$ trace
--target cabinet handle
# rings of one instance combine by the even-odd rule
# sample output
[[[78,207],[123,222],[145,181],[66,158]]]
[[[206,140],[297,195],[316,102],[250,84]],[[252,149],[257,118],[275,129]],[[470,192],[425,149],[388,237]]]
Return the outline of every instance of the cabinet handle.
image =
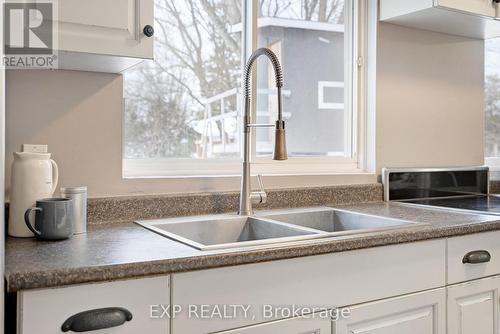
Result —
[[[154,34],[154,28],[150,25],[146,25],[143,29],[143,31],[144,35],[148,37],[152,37]]]
[[[472,264],[476,264],[489,262],[491,260],[491,256],[489,252],[485,250],[475,250],[477,251],[472,251],[466,254],[463,259],[462,261],[465,265],[467,263]]]
[[[62,324],[61,329],[64,332],[72,331],[75,332],[85,332],[108,328],[119,326],[128,321],[132,320],[132,313],[125,308],[115,307],[110,307],[106,308],[103,308],[85,311],[76,314],[70,317]]]

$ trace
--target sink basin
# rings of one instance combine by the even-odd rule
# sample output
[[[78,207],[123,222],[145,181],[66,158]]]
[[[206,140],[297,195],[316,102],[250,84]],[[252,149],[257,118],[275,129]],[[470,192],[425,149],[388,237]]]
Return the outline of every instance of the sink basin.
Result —
[[[232,215],[219,215],[215,216],[195,217],[188,217],[146,221],[139,221],[135,223],[162,235],[181,242],[201,250],[223,249],[227,248],[240,247],[304,240],[322,236],[321,232],[306,228],[290,225],[268,220],[263,218],[247,217],[243,217]]]
[[[265,245],[314,239],[318,238],[381,232],[389,230],[422,226],[426,224],[384,217],[325,207],[275,210],[257,212],[255,216],[245,217],[234,215],[216,215],[175,218],[155,220],[137,221],[136,223],[159,234],[201,250],[210,250]]]
[[[367,233],[394,229],[420,226],[425,224],[403,220],[378,216],[325,207],[323,208],[307,208],[267,211],[257,212],[257,216],[299,226],[305,227],[329,233],[331,235],[344,234]]]

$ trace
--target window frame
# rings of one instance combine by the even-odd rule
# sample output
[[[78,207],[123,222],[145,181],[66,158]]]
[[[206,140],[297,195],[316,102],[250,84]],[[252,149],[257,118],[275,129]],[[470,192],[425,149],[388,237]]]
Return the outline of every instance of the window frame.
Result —
[[[500,157],[496,156],[487,156],[486,153],[486,131],[487,125],[485,122],[484,127],[484,140],[483,144],[484,152],[484,165],[489,167],[490,172],[500,172]],[[498,175],[495,175],[499,173],[495,173],[494,175],[490,175],[490,178],[493,177],[493,179],[499,179]],[[488,50],[486,48],[486,44],[485,47],[485,57]],[[486,65],[485,67],[485,84],[486,82]],[[485,105],[485,112],[486,110],[486,103]],[[485,113],[485,120],[486,118],[486,111]],[[486,92],[486,88],[485,86],[485,90]]]
[[[345,156],[332,156],[290,157],[285,161],[275,162],[269,157],[256,157],[256,141],[252,140],[251,154],[252,170],[253,174],[278,175],[282,176],[293,175],[323,175],[346,174],[362,174],[372,172],[374,154],[369,152],[374,145],[374,133],[368,129],[367,100],[369,91],[367,66],[368,56],[368,0],[346,0],[345,10],[349,11],[345,18],[345,27],[352,26],[353,30],[345,28],[344,35],[350,41],[354,41],[350,47],[346,47],[344,59],[353,61],[351,66],[344,66],[344,97],[352,96],[344,100],[344,128],[350,131],[345,131],[344,148]],[[235,176],[240,174],[242,160],[225,158],[211,159],[170,158],[158,159],[128,159],[122,158],[122,174],[124,179],[149,178],[215,177]],[[243,1],[242,12],[242,69],[245,65],[246,60],[257,47],[258,25],[258,0]],[[252,90],[256,92],[256,72],[254,68],[252,80]],[[252,118],[255,119],[255,103],[256,99],[252,99]],[[252,129],[252,137],[255,138],[256,129]],[[352,83],[346,86],[347,79]],[[357,35],[355,39],[350,38]]]
[[[489,167],[490,171],[496,172],[500,171],[500,157],[485,157],[485,165]]]

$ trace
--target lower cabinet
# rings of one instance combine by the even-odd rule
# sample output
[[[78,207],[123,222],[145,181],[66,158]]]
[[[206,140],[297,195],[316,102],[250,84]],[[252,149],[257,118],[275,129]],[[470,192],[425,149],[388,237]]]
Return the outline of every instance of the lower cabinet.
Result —
[[[433,290],[347,307],[337,313],[337,319],[323,318],[319,316],[306,318],[293,318],[270,322],[257,325],[218,333],[225,334],[330,334],[402,334],[446,334],[446,287]],[[458,334],[458,331],[449,331],[448,333]],[[484,333],[475,331],[470,333],[479,334]]]
[[[446,311],[446,295],[445,288],[429,291],[352,306],[350,317],[339,318],[339,320],[333,323],[335,329],[334,333],[339,334],[354,334],[358,333],[369,334],[446,334],[446,322],[445,317]],[[450,333],[456,334],[459,332],[451,332]]]
[[[448,334],[499,334],[498,324],[499,312],[498,306],[499,300],[500,280],[500,276],[491,277],[450,286],[448,288],[448,303],[447,307],[448,317]]]
[[[282,313],[264,316],[263,306],[283,306],[288,308],[292,306],[330,308],[347,305],[352,305],[425,291],[445,286],[445,240],[441,239],[413,243],[388,246],[269,262],[172,274],[172,304],[182,306],[183,311],[172,320],[172,334],[201,334],[221,332],[241,328],[250,328],[262,323],[268,323],[291,317]],[[239,315],[229,318],[214,317],[208,321],[202,317],[192,317],[187,310],[190,305],[248,305],[252,312],[252,316]],[[388,305],[387,312],[399,310]]]
[[[311,318],[308,317],[304,318],[294,318],[270,322],[244,328],[221,332],[217,333],[224,334],[297,334],[331,334],[332,332],[331,320],[328,318],[316,318],[311,316]]]
[[[433,290],[351,306],[338,309],[336,313],[331,313],[337,318],[333,321],[330,317],[312,316],[305,318],[291,318],[218,333],[229,334],[327,334],[346,334],[446,334],[446,287]],[[452,331],[448,333],[458,334],[460,332]]]
[[[79,285],[60,288],[21,291],[18,295],[18,334],[47,334],[83,332],[106,334],[135,334],[139,333],[156,334],[169,334],[169,317],[160,317],[161,312],[156,312],[157,317],[151,317],[152,306],[162,310],[161,304],[165,308],[170,304],[169,289],[169,277],[155,277],[104,283]]]
[[[475,249],[486,249],[494,256],[498,253],[495,247],[479,243],[481,236],[484,243],[500,233],[480,235],[449,241],[447,265],[444,240],[440,240],[324,255],[183,273],[167,276],[71,286],[51,289],[28,290],[18,292],[17,334],[45,334],[89,331],[104,334],[205,334],[209,333],[230,334],[481,334],[499,334],[500,269],[494,257],[489,264],[461,263],[459,255]],[[275,309],[302,307],[332,308],[339,305],[349,305],[328,314],[305,315],[290,319],[291,315],[304,315],[296,312],[263,314],[263,306],[271,306]],[[216,306],[239,306],[247,306],[250,316],[239,313],[227,317],[215,312],[190,312]],[[164,306],[180,306],[182,311],[170,320]],[[452,282],[472,277],[479,278],[462,283],[446,285],[446,267]],[[498,275],[483,278],[479,275]]]

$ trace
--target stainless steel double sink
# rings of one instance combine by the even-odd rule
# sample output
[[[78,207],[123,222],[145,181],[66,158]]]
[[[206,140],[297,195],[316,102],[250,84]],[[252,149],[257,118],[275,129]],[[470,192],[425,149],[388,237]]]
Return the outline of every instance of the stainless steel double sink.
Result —
[[[397,229],[419,227],[426,224],[354,212],[345,210],[326,207],[319,207],[315,208],[309,208],[274,210],[257,212],[254,216],[246,217],[235,215],[218,215],[187,217],[155,220],[137,221],[136,223],[159,234],[201,250],[211,250],[286,243],[338,236],[374,233]]]

